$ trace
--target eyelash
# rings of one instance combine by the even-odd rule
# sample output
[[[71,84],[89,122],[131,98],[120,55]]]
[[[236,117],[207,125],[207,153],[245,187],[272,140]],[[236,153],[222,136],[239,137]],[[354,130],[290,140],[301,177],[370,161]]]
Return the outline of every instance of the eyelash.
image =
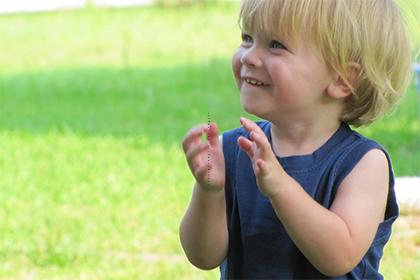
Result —
[[[269,48],[274,49],[283,49],[287,50],[287,47],[283,44],[280,42],[276,40],[271,40],[269,44]],[[241,35],[243,43],[248,44],[252,44],[253,42],[253,38],[249,35],[244,33]]]
[[[278,49],[278,48],[282,49],[286,49],[287,51],[287,48],[280,42],[275,40],[271,40],[273,41],[270,41],[270,48]],[[275,45],[277,44],[280,46],[278,47],[274,47],[274,45]]]
[[[250,35],[246,34],[242,34],[241,37],[242,37],[242,41],[246,43],[252,43],[253,41],[253,39]]]

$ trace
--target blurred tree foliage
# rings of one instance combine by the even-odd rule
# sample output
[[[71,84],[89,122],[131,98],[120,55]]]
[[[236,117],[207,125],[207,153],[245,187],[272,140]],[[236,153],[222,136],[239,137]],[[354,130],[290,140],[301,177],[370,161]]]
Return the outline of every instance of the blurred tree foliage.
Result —
[[[420,49],[420,16],[419,18],[420,12],[420,0],[396,0],[396,1],[400,8],[406,23],[407,30],[412,42],[414,54],[417,55],[417,60],[419,59]]]

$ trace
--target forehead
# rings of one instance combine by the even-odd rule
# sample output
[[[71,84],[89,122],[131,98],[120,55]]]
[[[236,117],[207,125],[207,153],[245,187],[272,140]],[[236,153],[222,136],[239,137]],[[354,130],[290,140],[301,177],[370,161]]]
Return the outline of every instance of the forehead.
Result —
[[[287,0],[244,0],[242,3],[239,20],[239,23],[242,30],[248,33],[256,34],[263,39],[275,38],[286,39],[294,41],[298,40],[303,34],[303,30],[308,28],[308,23],[306,19],[309,15],[309,11],[313,8],[311,2],[319,2],[321,1]]]

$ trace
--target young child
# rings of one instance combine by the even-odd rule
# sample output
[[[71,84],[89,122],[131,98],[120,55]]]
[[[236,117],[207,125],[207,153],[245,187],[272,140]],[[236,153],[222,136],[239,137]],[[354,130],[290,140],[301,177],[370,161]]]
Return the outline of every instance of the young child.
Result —
[[[296,279],[307,278],[316,279],[332,277],[338,279],[383,279],[378,269],[384,246],[390,237],[392,224],[399,214],[394,191],[394,180],[389,156],[382,146],[350,129],[349,125],[359,126],[369,124],[391,108],[400,98],[410,80],[411,62],[409,44],[398,8],[392,0],[246,0],[242,3],[240,15],[242,42],[232,59],[233,72],[240,94],[241,103],[245,111],[264,120],[255,123],[240,117],[242,127],[226,132],[219,138],[216,124],[196,126],[190,130],[183,141],[183,146],[190,169],[196,180],[191,201],[180,226],[181,243],[190,262],[201,269],[210,269],[220,266],[222,279]],[[202,143],[201,136],[204,132],[207,136],[207,143]]]

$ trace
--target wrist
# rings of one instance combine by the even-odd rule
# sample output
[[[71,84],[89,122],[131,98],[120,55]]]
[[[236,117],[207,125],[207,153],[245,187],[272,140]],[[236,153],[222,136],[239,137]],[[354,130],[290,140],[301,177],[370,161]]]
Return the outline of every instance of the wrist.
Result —
[[[280,199],[278,198],[283,197],[286,190],[291,184],[293,179],[283,170],[280,170],[275,177],[274,181],[273,186],[271,189],[271,192],[266,195],[269,200]]]
[[[221,193],[223,193],[224,189],[225,188],[221,187],[210,186],[206,184],[201,184],[198,182],[196,182],[195,185],[195,189],[200,193],[206,195],[217,195]]]
[[[270,199],[278,195],[279,192],[281,192],[285,185],[287,181],[288,175],[282,168],[279,164],[277,169],[277,166],[276,166],[268,172],[269,173],[260,177],[257,177],[257,182],[259,186],[260,190],[263,195],[269,199]]]
[[[276,206],[282,205],[286,202],[294,198],[294,194],[297,187],[301,188],[300,184],[291,177],[286,173],[285,172],[285,176],[282,176],[278,186],[279,186],[276,191],[271,194],[268,198],[272,205],[278,205]]]

